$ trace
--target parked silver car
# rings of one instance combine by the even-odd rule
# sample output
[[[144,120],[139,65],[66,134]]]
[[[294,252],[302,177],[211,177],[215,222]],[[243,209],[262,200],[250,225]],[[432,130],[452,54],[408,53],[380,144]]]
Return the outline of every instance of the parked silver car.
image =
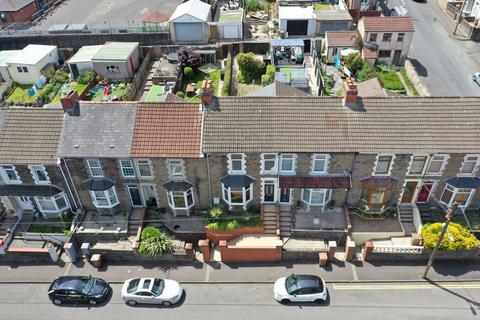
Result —
[[[164,306],[169,306],[179,302],[183,294],[183,289],[177,281],[165,279],[153,278],[135,278],[125,281],[121,293],[122,297],[127,304],[132,306],[138,304],[160,304]]]

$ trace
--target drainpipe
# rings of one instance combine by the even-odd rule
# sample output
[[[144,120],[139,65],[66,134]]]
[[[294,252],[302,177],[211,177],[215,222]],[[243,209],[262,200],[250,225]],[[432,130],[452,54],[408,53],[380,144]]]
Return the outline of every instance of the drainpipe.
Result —
[[[66,159],[62,159],[64,160],[65,167],[67,171],[69,178],[70,182],[71,180],[73,190],[74,190],[76,196],[79,204],[79,208],[83,208],[83,205],[80,197],[79,196],[78,192],[75,186],[75,184],[73,180],[69,169],[68,164]]]
[[[78,206],[71,189],[66,177],[66,176],[61,165],[61,161],[59,158],[59,162],[58,160],[57,165],[61,172],[63,178],[66,184],[67,189],[76,209],[78,209]]]
[[[206,156],[207,164],[207,169],[208,183],[209,195],[212,206],[213,205],[213,201],[212,192],[211,183],[210,166],[209,159],[209,155],[207,152]]]

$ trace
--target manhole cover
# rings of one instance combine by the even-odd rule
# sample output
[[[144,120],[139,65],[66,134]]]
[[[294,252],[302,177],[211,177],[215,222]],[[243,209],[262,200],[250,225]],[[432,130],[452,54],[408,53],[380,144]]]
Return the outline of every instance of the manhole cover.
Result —
[[[319,224],[320,223],[320,219],[318,218],[314,218],[313,221],[314,224]]]

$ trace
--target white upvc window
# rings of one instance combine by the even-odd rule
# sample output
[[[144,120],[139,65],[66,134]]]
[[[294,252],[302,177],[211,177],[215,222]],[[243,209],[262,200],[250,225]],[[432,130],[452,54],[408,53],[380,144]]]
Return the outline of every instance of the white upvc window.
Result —
[[[440,199],[440,202],[450,207],[456,202],[460,205],[458,206],[463,208],[468,207],[472,199],[476,189],[462,188],[457,188],[447,183]]]
[[[376,158],[375,168],[374,171],[374,175],[390,175],[393,166],[394,156],[392,155],[388,155],[378,154]]]
[[[132,160],[120,159],[122,160],[119,160],[121,174],[123,178],[134,178],[136,177],[135,173],[135,169]]]
[[[448,155],[444,155],[438,154],[437,155],[433,155],[430,160],[428,167],[425,174],[431,176],[441,176],[446,166],[448,158]]]
[[[10,184],[21,184],[22,182],[14,165],[1,165],[1,171],[2,179],[5,183]]]
[[[227,155],[228,159],[228,173],[231,174],[246,174],[246,167],[245,154],[241,153],[231,153]]]
[[[184,191],[168,191],[167,193],[169,206],[173,209],[188,209],[194,206],[193,188],[189,188],[188,190]]]
[[[263,174],[276,174],[278,170],[278,155],[274,153],[263,153],[261,156],[261,168],[260,173]]]
[[[39,209],[43,213],[60,213],[65,211],[69,209],[70,207],[65,193],[62,192],[52,197],[34,197],[35,200]]]
[[[247,205],[253,198],[253,186],[252,182],[248,187],[226,187],[222,182],[222,186],[223,192],[222,191],[223,199],[230,207],[237,206],[241,206],[245,209]]]
[[[151,161],[148,159],[137,159],[136,161],[137,165],[138,177],[141,179],[153,179],[152,169],[151,165]]]
[[[185,174],[184,163],[182,159],[167,159],[167,164],[169,179],[172,180],[178,181],[179,180],[184,180],[185,178]]]
[[[89,171],[90,176],[93,177],[104,177],[103,172],[100,161],[97,159],[87,159],[86,161]]]
[[[331,190],[332,189],[303,189],[302,194],[302,201],[308,205],[313,206],[323,206],[330,200]]]
[[[328,166],[329,156],[328,154],[312,154],[312,159],[311,174],[326,174],[328,170]]]
[[[35,184],[49,184],[51,183],[45,168],[43,165],[29,165],[29,168],[33,178],[34,178]]]
[[[296,168],[296,158],[295,154],[281,154],[280,157],[280,167],[279,169],[281,174],[295,174]]]
[[[467,154],[464,158],[464,161],[458,175],[465,176],[474,176],[476,171],[477,171],[480,164],[480,156],[478,155]]]
[[[119,204],[119,203],[115,188],[113,185],[112,187],[104,191],[90,191],[93,203],[94,203],[95,207],[100,208],[112,208],[117,205]]]
[[[423,174],[425,170],[428,158],[428,156],[422,155],[413,155],[411,159],[408,175],[423,175]]]

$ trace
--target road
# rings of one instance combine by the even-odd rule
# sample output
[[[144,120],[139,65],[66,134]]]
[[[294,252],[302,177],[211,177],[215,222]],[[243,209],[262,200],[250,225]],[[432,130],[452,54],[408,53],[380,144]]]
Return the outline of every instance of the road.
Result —
[[[412,0],[405,0],[405,5],[409,13],[414,18],[415,31],[409,53],[410,60],[417,64],[419,71],[428,84],[432,96],[476,96],[480,94],[480,87],[472,81],[473,72],[480,71],[480,66],[473,60],[475,55],[479,56],[480,45],[466,41],[458,40],[450,36],[454,27],[453,23],[445,14],[434,0],[428,0],[424,2],[416,2]],[[389,7],[400,6],[402,0],[388,0]]]
[[[480,282],[468,283],[444,283],[435,285],[426,283],[378,284],[341,284],[337,283],[328,285],[330,299],[324,305],[306,304],[281,305],[272,299],[272,284],[185,284],[185,297],[177,307],[163,308],[154,306],[132,307],[125,305],[118,295],[121,284],[112,284],[113,295],[106,305],[96,307],[80,306],[55,306],[46,298],[47,284],[2,284],[0,292],[1,318],[18,320],[83,319],[114,319],[118,320],[151,319],[157,318],[181,320],[226,319],[232,320],[243,319],[318,319],[320,315],[325,319],[338,319],[342,316],[354,316],[357,320],[368,319],[457,319],[478,319],[480,315]]]

